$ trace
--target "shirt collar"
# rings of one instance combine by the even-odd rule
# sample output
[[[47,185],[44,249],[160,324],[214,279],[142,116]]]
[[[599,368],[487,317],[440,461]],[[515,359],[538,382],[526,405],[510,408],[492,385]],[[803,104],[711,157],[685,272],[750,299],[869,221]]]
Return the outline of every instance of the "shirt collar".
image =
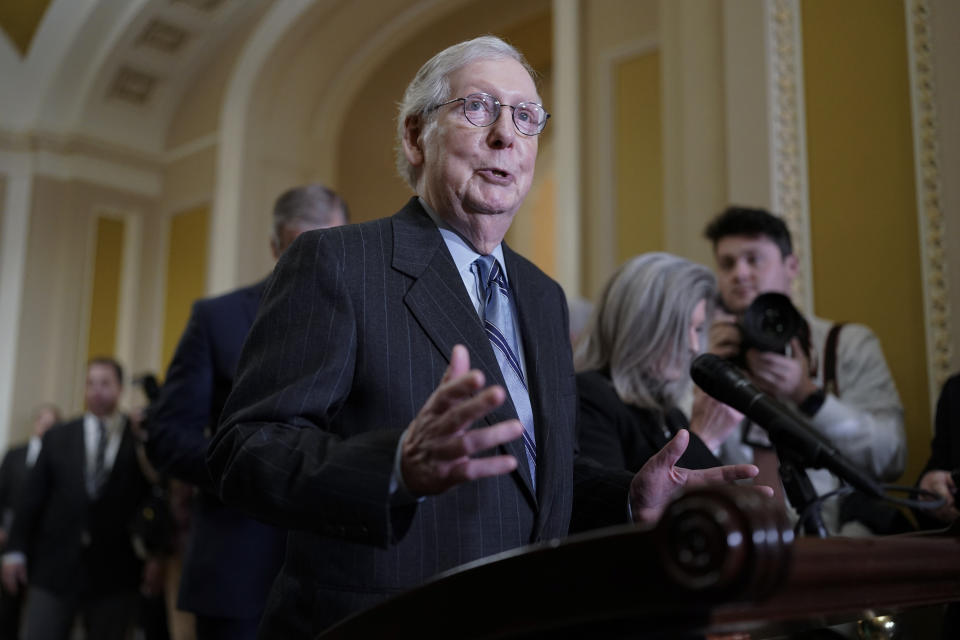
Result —
[[[107,432],[111,434],[118,432],[122,423],[122,415],[118,412],[114,412],[103,419]],[[90,412],[86,412],[85,417],[85,423],[95,426],[97,425],[97,417]]]
[[[422,197],[418,197],[419,202],[439,230],[452,257],[459,273],[464,276],[468,273],[472,279],[471,266],[481,255],[458,233],[438,215]],[[505,280],[509,282],[501,241],[491,253],[500,264]]]

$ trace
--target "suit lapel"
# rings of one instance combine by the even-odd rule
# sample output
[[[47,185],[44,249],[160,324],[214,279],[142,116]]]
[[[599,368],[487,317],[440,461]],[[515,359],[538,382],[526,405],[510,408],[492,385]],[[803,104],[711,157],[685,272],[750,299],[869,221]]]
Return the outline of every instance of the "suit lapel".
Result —
[[[465,289],[462,280],[439,232],[417,200],[413,199],[393,220],[394,240],[393,267],[415,279],[405,295],[404,303],[447,362],[454,345],[463,343],[470,353],[471,367],[482,371],[488,384],[498,384],[506,388],[500,368],[479,318]],[[536,502],[522,441],[518,440],[503,445],[503,449],[518,460],[517,473],[530,501]],[[508,394],[506,403],[486,416],[485,421],[490,424],[517,418],[517,412]]]
[[[78,480],[76,486],[80,488],[80,493],[89,501],[89,495],[87,489],[87,454],[85,432],[85,416],[83,416],[76,421],[76,427],[72,432],[69,439],[73,442],[71,450],[77,452],[69,458],[74,462],[75,467],[72,473]]]
[[[544,366],[544,355],[558,346],[547,343],[547,327],[543,326],[540,315],[544,310],[543,300],[545,292],[539,284],[543,279],[538,270],[504,244],[503,248],[508,277],[516,306],[526,365],[528,389],[534,417],[537,447],[537,469],[540,504],[549,504],[552,497],[553,483],[546,481],[555,471],[556,456],[551,455],[553,432],[548,426],[554,422],[555,399],[559,396],[557,372],[548,366]]]

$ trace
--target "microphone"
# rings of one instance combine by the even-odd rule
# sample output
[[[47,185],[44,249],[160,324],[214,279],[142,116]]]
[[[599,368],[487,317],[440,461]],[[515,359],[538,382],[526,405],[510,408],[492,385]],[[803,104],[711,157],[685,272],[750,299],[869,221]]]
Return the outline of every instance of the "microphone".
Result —
[[[884,495],[881,486],[840,453],[828,440],[813,427],[805,416],[763,393],[750,383],[734,365],[714,354],[706,353],[696,357],[691,366],[691,378],[707,394],[739,411],[766,430],[780,451],[780,456],[793,455],[802,465],[817,468],[826,468],[855,488],[871,496],[880,497]]]

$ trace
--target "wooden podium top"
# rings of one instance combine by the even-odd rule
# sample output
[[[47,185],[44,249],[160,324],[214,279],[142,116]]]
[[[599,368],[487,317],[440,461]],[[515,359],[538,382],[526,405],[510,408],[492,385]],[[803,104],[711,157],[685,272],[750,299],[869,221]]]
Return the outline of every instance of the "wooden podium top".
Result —
[[[895,611],[960,600],[960,539],[956,531],[871,538],[795,539],[783,511],[753,492],[733,486],[691,492],[674,501],[653,530],[625,525],[518,549],[458,568],[342,622],[322,635],[325,640],[408,636],[420,638],[536,638],[540,637],[671,638],[741,630],[760,637],[861,618],[867,612]]]

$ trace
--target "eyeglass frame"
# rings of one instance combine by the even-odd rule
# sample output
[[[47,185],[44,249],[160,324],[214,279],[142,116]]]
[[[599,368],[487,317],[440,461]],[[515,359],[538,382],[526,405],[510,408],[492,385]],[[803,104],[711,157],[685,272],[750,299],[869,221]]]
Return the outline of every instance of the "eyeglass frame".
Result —
[[[485,92],[475,92],[464,97],[456,98],[432,107],[429,111],[434,111],[442,107],[458,102],[462,102],[462,111],[465,118],[471,125],[481,128],[492,126],[499,118],[503,107],[507,107],[511,108],[511,119],[515,127],[520,134],[529,137],[534,137],[540,135],[544,130],[551,115],[541,104],[530,101],[525,101],[521,102],[516,105],[509,105],[503,104],[494,96]],[[497,109],[496,113],[491,122],[485,125],[476,124],[467,114],[466,109],[466,101],[472,96],[486,96],[492,99]],[[529,104],[535,105],[541,109],[545,115],[542,125],[537,133],[529,134],[521,130],[519,125],[516,120],[516,108]]]

